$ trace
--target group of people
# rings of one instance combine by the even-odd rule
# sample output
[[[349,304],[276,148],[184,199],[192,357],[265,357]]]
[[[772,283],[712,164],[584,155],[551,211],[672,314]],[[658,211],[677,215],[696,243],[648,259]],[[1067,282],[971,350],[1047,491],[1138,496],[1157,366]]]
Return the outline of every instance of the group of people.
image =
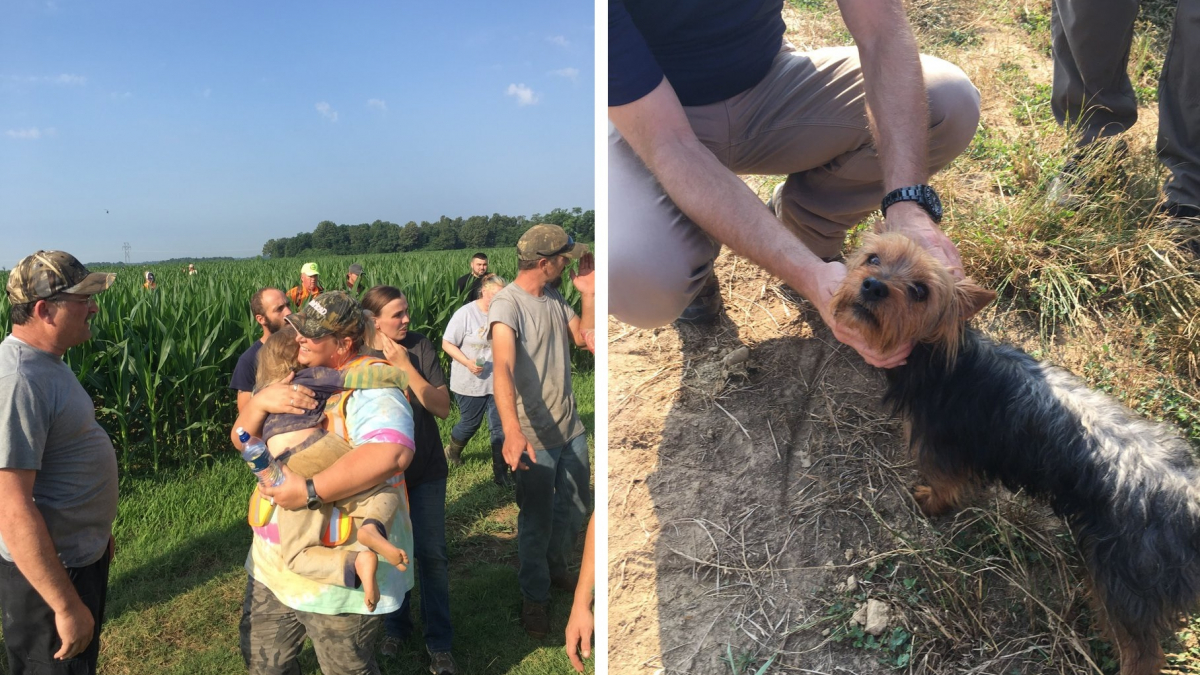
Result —
[[[379,672],[375,654],[394,655],[413,631],[411,592],[416,583],[431,673],[455,674],[445,522],[446,480],[485,413],[489,416],[494,481],[516,489],[521,626],[536,639],[549,633],[547,606],[554,585],[586,598],[587,615],[571,618],[586,654],[590,637],[591,564],[579,576],[570,573],[573,547],[591,508],[589,452],[571,386],[571,346],[594,349],[594,264],[590,252],[556,225],[535,225],[517,243],[518,273],[511,283],[478,269],[478,294],[456,312],[441,341],[453,363],[448,383],[430,338],[410,330],[409,304],[402,290],[384,284],[361,290],[362,266],[351,266],[345,290],[322,290],[316,263],[305,263],[297,294],[263,287],[249,301],[262,335],[239,359],[230,386],[237,391],[238,417],[229,437],[240,450],[244,437],[261,437],[281,468],[282,482],[256,487],[246,514],[254,538],[245,563],[248,577],[239,631],[242,654],[251,674],[292,673],[307,635],[324,672]],[[90,272],[68,253],[41,250],[19,262],[6,283],[14,331],[0,345],[0,509],[0,596],[5,644],[13,674],[48,672],[58,666],[95,673],[117,502],[116,456],[111,441],[95,419],[95,406],[61,356],[90,338],[89,318],[97,311],[95,296],[110,286],[115,275]],[[581,261],[571,277],[583,299],[579,315],[555,288],[572,259]],[[462,417],[443,446],[437,420],[449,417],[453,389]]]

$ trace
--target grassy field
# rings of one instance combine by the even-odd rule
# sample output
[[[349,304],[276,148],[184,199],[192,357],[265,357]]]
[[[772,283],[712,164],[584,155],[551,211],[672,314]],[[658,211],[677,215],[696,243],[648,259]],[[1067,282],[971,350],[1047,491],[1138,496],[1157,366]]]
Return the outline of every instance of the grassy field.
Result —
[[[227,453],[156,472],[143,471],[122,476],[119,512],[116,524],[117,555],[112,568],[99,671],[116,675],[175,673],[192,675],[246,672],[238,649],[238,623],[246,580],[243,566],[251,536],[244,509],[254,479],[231,448]],[[565,672],[571,668],[563,650],[563,633],[572,597],[558,590],[552,593],[550,638],[538,642],[527,637],[518,622],[521,600],[516,578],[516,510],[510,490],[492,484],[486,428],[481,428],[464,453],[464,466],[451,468],[447,491],[447,533],[450,562],[451,613],[455,631],[455,655],[462,673],[505,673],[535,675]],[[397,659],[381,659],[382,671],[392,675],[426,673],[429,663],[419,634],[409,641]],[[574,376],[578,406],[594,450],[594,376],[589,373]],[[304,674],[320,672],[310,646],[306,646],[302,656]],[[442,440],[447,441],[458,412],[453,411],[449,420],[441,422]],[[7,673],[7,662],[0,659],[0,673]],[[419,610],[413,616],[420,631]]]

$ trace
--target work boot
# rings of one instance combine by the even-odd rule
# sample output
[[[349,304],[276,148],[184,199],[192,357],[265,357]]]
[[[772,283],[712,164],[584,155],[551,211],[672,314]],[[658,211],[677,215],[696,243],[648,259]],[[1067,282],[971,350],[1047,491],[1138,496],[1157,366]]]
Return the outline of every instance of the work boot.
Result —
[[[1127,183],[1127,176],[1124,170],[1129,154],[1128,146],[1123,139],[1099,139],[1076,151],[1063,165],[1057,174],[1050,181],[1047,192],[1047,205],[1061,209],[1077,209],[1084,205],[1088,199],[1104,188],[1105,184],[1123,185]],[[1113,177],[1105,177],[1102,173],[1110,167],[1115,173]]]
[[[461,454],[466,444],[452,438],[450,444],[444,447],[444,452],[448,462],[455,466],[462,466]]]
[[[710,273],[700,292],[683,311],[677,319],[678,322],[694,325],[711,324],[717,320],[723,308],[723,302],[720,292],[719,284],[714,273]]]
[[[433,652],[429,652],[431,659],[429,670],[433,675],[456,675],[457,669],[455,660],[450,652]]]
[[[549,632],[548,603],[537,603],[524,599],[521,615],[521,625],[530,637],[539,640],[545,638]]]

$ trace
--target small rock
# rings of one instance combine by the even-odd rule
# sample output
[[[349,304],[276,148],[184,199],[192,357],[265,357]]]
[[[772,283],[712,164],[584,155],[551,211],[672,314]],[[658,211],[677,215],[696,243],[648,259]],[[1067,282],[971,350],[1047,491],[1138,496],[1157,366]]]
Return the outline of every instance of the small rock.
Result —
[[[800,463],[803,468],[809,468],[813,465],[807,453],[802,452],[800,456]]]
[[[854,549],[846,549],[844,553],[845,560],[848,562],[852,561],[854,556]]]
[[[742,363],[748,360],[750,355],[750,348],[744,345],[732,351],[723,358],[723,363],[727,366],[731,366]]]
[[[857,592],[858,588],[858,583],[856,578],[854,575],[850,575],[844,583],[845,588],[847,593],[852,595]]]
[[[831,631],[828,627],[821,632],[822,637],[828,637],[831,633]]]
[[[871,599],[866,603],[866,617],[864,623],[864,632],[871,635],[877,636],[882,634],[887,628],[891,618],[891,607],[882,601]]]
[[[862,625],[866,625],[868,618],[868,612],[867,605],[864,604],[853,614],[850,620],[852,624]]]

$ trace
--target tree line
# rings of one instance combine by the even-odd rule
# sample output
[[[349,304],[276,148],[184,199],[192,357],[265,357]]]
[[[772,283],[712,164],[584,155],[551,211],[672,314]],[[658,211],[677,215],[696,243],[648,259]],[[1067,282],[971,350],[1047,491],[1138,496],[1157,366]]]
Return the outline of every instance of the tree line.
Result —
[[[530,226],[540,223],[552,223],[560,226],[577,240],[594,241],[595,210],[569,209],[556,209],[546,214],[534,214],[530,217],[501,215],[461,217],[452,219],[444,215],[437,221],[408,222],[404,226],[381,220],[356,225],[336,224],[328,220],[320,222],[312,232],[299,232],[295,236],[268,240],[263,247],[263,255],[272,258],[294,257],[316,253],[342,255],[373,253],[393,253],[425,250],[474,249],[514,246],[520,237]]]

